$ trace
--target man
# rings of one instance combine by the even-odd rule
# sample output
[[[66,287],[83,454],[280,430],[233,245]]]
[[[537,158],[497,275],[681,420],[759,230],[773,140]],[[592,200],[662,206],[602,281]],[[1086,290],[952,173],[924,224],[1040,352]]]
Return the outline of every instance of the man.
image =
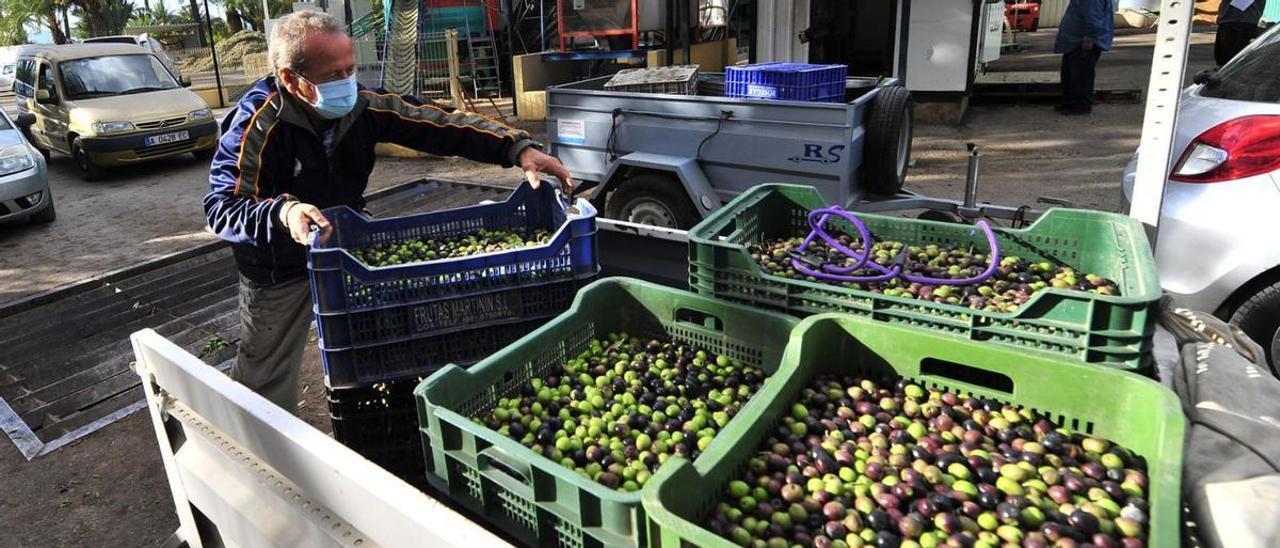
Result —
[[[847,46],[851,32],[852,8],[851,3],[843,0],[813,0],[811,11],[811,26],[800,33],[799,40],[801,44],[810,44],[810,61],[816,63],[848,64],[849,60]]]
[[[1214,52],[1216,65],[1220,67],[1224,65],[1260,34],[1259,22],[1265,9],[1265,0],[1223,0],[1219,8],[1217,23],[1218,27],[1215,39]]]
[[[223,122],[221,139],[210,168],[210,191],[203,199],[209,227],[232,245],[240,276],[241,341],[231,376],[290,412],[296,412],[298,374],[312,316],[304,243],[313,225],[322,229],[329,224],[320,210],[339,205],[364,208],[363,194],[375,160],[374,145],[386,141],[434,154],[461,156],[475,161],[519,167],[535,180],[538,172],[548,172],[568,186],[571,175],[556,159],[541,152],[526,133],[477,114],[454,111],[382,91],[366,89],[356,84],[353,43],[331,15],[305,10],[280,19],[270,36],[269,54],[275,73],[251,88]]]
[[[1102,52],[1111,48],[1114,31],[1114,14],[1116,7],[1112,0],[1070,0],[1059,27],[1053,52],[1062,54],[1061,70],[1062,104],[1055,109],[1065,115],[1090,114],[1092,107],[1096,65]]]

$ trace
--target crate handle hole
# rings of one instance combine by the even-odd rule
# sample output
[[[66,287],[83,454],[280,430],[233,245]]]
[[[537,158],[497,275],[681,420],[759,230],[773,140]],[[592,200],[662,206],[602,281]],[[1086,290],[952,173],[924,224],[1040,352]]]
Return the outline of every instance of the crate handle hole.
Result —
[[[697,325],[706,329],[718,332],[722,332],[724,329],[723,321],[718,317],[704,312],[685,308],[680,308],[676,310],[676,321]]]
[[[715,235],[721,240],[726,239],[737,231],[737,225],[738,223],[736,218],[731,218],[725,223],[724,227]]]
[[[988,370],[936,358],[924,358],[921,362],[921,374],[944,378],[1009,394],[1013,393],[1014,385],[1013,380],[1006,375]]]

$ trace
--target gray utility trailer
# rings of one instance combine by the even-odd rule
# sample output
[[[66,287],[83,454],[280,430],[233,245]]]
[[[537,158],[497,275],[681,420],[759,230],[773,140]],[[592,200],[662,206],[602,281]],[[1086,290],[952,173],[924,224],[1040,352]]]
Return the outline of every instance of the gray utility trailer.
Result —
[[[872,194],[897,195],[906,176],[912,132],[910,94],[895,79],[849,78],[846,103],[783,101],[723,97],[723,74],[702,74],[699,83],[699,96],[606,91],[607,76],[548,88],[547,111],[551,151],[584,182],[584,188],[599,187],[593,199],[613,219],[686,229],[742,192],[760,183],[779,182],[813,185],[829,203],[852,207]]]

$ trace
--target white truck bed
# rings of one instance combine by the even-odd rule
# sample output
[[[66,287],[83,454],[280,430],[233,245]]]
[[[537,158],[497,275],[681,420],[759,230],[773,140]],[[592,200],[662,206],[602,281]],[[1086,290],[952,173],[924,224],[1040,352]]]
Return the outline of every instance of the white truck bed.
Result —
[[[170,544],[192,546],[266,547],[381,546],[483,547],[506,546],[506,542],[229,378],[149,329],[131,335],[137,362],[180,524]]]

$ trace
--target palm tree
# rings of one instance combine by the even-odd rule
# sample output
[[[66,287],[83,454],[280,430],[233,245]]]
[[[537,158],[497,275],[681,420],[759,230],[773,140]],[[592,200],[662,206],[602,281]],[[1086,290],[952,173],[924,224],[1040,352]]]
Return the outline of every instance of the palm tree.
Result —
[[[71,0],[72,4],[78,8],[79,21],[76,27],[77,34],[91,37],[96,36],[106,36],[120,34],[130,19],[134,8],[127,0]]]
[[[27,43],[28,37],[25,29],[27,24],[36,20],[36,14],[27,6],[28,2],[5,1],[0,3],[0,45],[7,46]]]
[[[6,37],[0,37],[0,41],[19,41],[24,44],[28,38],[25,32],[26,25],[35,24],[45,27],[50,31],[54,44],[64,44],[68,42],[64,15],[63,21],[59,21],[59,13],[65,13],[65,5],[62,0],[0,0],[0,12],[4,13],[0,20],[0,30]]]

